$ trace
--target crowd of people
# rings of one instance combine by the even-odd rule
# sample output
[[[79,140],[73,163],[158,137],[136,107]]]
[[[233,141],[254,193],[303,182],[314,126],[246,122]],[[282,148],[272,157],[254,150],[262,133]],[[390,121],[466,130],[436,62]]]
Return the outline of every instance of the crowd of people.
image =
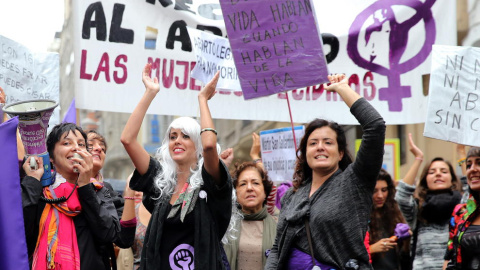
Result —
[[[135,167],[122,194],[118,194],[103,178],[101,173],[107,154],[107,142],[102,135],[94,131],[85,132],[74,123],[62,123],[53,128],[46,140],[55,181],[52,185],[43,187],[39,181],[44,173],[43,160],[34,156],[37,167],[32,166],[33,159],[23,159],[22,199],[29,260],[32,269],[220,269],[389,269],[480,269],[480,217],[478,207],[480,187],[480,148],[471,147],[466,155],[464,146],[457,148],[464,155],[459,161],[466,179],[463,186],[450,163],[439,156],[428,162],[416,182],[424,158],[422,150],[416,146],[410,133],[409,146],[415,160],[402,180],[394,179],[382,168],[386,125],[382,117],[371,104],[351,89],[345,75],[331,75],[325,90],[338,93],[363,130],[362,141],[355,159],[349,154],[345,132],[338,123],[316,118],[308,124],[297,151],[295,173],[290,181],[274,186],[262,164],[259,137],[254,133],[250,161],[232,164],[233,149],[221,152],[208,101],[214,97],[218,74],[198,92],[199,122],[189,117],[176,118],[168,127],[161,146],[155,156],[150,156],[137,139],[142,122],[151,103],[161,89],[157,79],[151,77],[151,64],[146,64],[142,75],[145,91],[126,124],[121,135],[121,141]]]

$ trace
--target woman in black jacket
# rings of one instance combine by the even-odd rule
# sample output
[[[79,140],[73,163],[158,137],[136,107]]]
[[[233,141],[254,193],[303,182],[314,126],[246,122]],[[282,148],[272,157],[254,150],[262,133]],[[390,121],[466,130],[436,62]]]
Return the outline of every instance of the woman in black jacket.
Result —
[[[147,64],[143,71],[143,82],[146,88],[145,92],[126,124],[121,136],[121,140],[136,169],[130,182],[130,188],[143,192],[143,203],[148,211],[152,213],[147,230],[142,251],[140,269],[225,269],[221,257],[222,250],[220,242],[228,227],[232,210],[232,184],[227,168],[219,158],[217,147],[217,134],[209,111],[208,100],[214,96],[216,84],[219,78],[218,72],[214,77],[198,94],[200,114],[200,124],[190,117],[181,117],[174,120],[168,128],[162,145],[159,150],[156,158],[152,158],[136,139],[148,108],[160,89],[158,79],[150,77],[151,65]]]
[[[120,229],[119,220],[108,189],[104,188],[94,177],[92,156],[86,149],[87,137],[81,128],[71,123],[63,123],[54,127],[47,138],[47,147],[50,157],[52,166],[55,170],[55,182],[51,185],[43,188],[39,180],[44,172],[42,158],[35,157],[39,169],[30,169],[30,158],[25,163],[23,167],[27,176],[21,181],[25,227],[29,256],[33,269],[45,269],[54,267],[60,269],[108,269],[104,263],[100,246],[111,243],[115,240]]]

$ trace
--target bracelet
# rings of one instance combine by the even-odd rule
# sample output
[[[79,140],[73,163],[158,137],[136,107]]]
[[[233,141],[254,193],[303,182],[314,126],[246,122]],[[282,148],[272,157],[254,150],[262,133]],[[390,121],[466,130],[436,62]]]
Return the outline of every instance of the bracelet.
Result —
[[[466,158],[462,158],[457,161],[457,162],[459,166],[463,166],[461,165],[466,162]]]
[[[417,160],[423,161],[423,158],[419,157],[415,157],[416,161]]]
[[[262,163],[262,159],[260,158],[256,159],[253,160],[253,161],[255,164],[260,163]]]
[[[217,135],[217,131],[215,129],[211,128],[205,128],[201,130],[200,135],[204,132],[206,131],[210,131],[214,133],[216,134],[214,135]]]
[[[129,197],[125,196],[124,199],[133,200],[135,200],[135,197]]]

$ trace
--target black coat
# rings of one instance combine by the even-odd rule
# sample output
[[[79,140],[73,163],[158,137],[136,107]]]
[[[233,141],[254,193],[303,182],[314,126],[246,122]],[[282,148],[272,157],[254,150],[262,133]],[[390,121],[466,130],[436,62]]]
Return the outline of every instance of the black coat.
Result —
[[[104,262],[104,251],[101,247],[112,243],[117,237],[120,227],[118,216],[111,197],[110,192],[106,187],[96,191],[92,183],[78,188],[77,187],[80,202],[82,207],[82,212],[73,218],[76,232],[80,256],[80,264],[82,270],[98,269],[107,269]],[[39,222],[46,203],[40,200],[42,193],[42,187],[39,181],[33,177],[25,176],[21,182],[22,194],[22,199],[26,237],[30,264],[34,252],[39,231]]]

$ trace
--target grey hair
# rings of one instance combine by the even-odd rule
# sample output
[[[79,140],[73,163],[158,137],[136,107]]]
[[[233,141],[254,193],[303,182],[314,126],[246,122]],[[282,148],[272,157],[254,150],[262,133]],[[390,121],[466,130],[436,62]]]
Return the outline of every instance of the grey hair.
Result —
[[[177,182],[177,167],[169,152],[169,148],[170,132],[172,128],[180,129],[182,133],[189,136],[194,143],[197,157],[197,165],[195,168],[191,168],[191,173],[189,190],[193,190],[199,187],[204,183],[201,174],[201,170],[204,161],[202,156],[203,150],[200,133],[200,126],[198,122],[192,118],[188,117],[181,117],[174,120],[169,126],[164,137],[161,147],[157,151],[155,156],[159,161],[162,169],[160,173],[156,176],[154,181],[155,185],[160,191],[160,197],[167,195],[169,196],[174,193]]]

